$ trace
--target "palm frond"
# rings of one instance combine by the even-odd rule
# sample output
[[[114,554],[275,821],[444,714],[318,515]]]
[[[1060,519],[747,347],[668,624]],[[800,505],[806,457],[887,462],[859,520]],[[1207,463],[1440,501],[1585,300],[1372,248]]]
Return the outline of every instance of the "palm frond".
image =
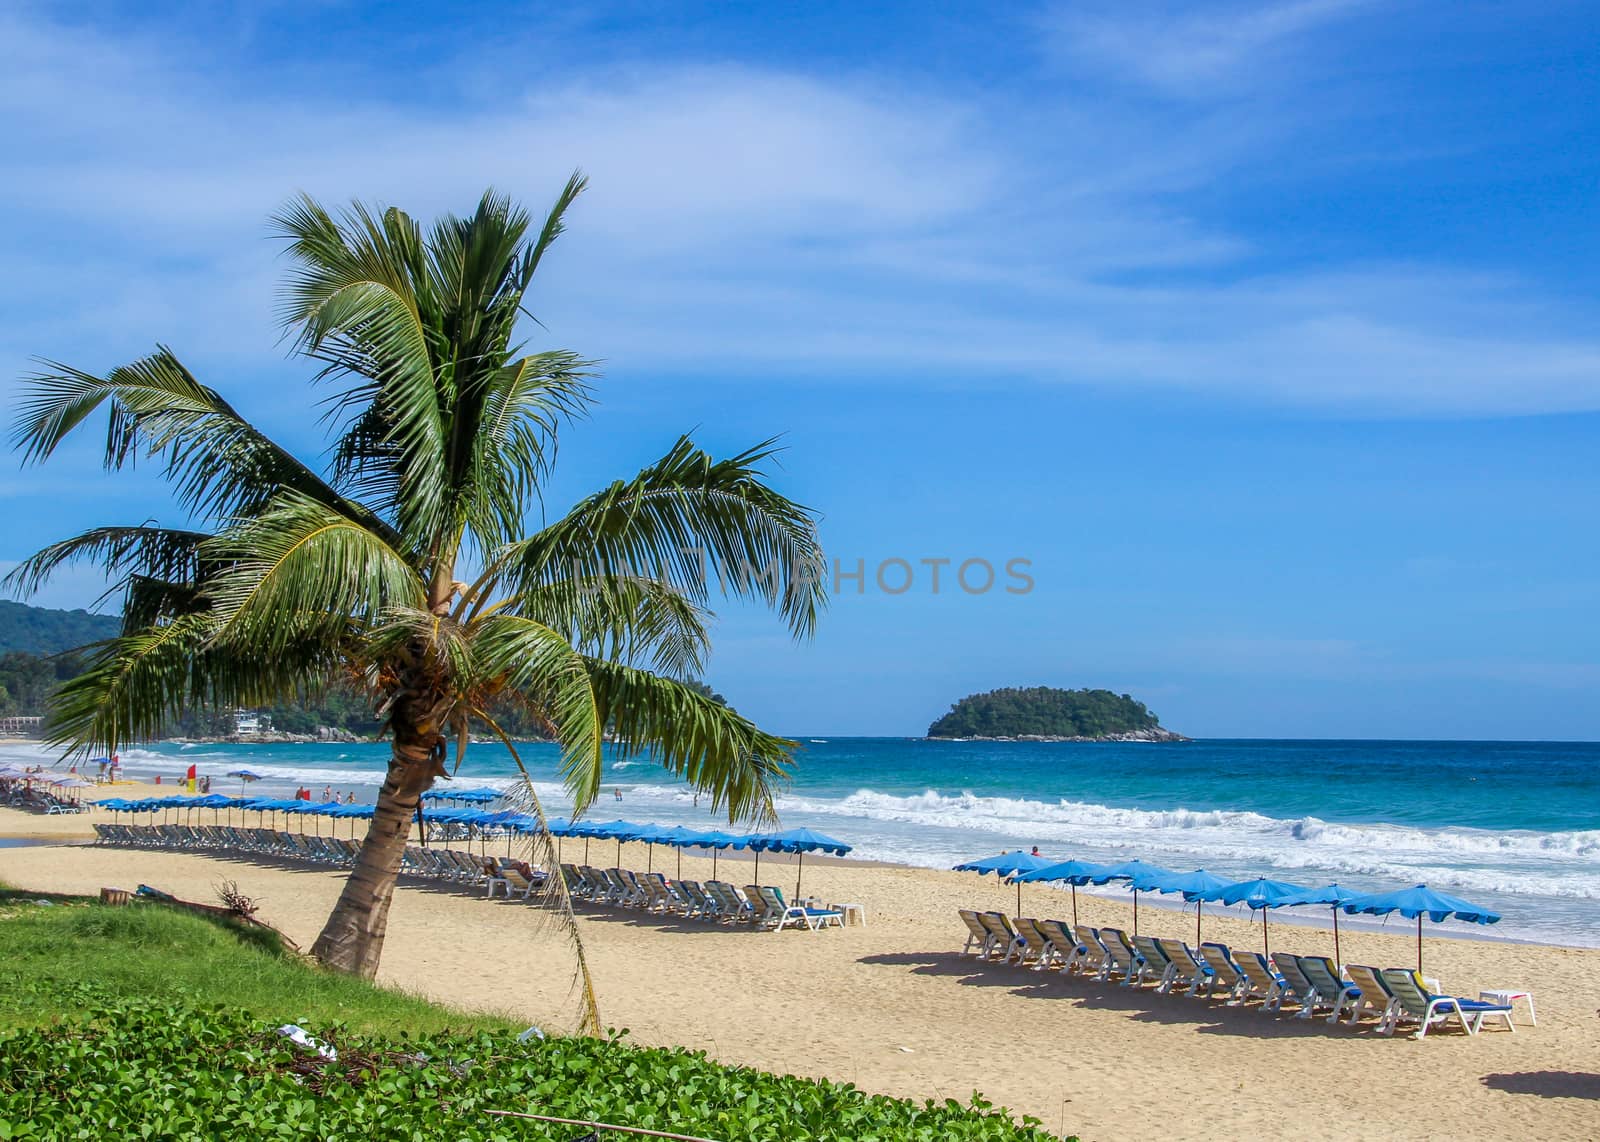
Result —
[[[270,653],[314,631],[329,637],[353,624],[374,624],[391,606],[425,607],[425,586],[408,562],[380,536],[304,497],[286,492],[258,516],[225,529],[205,545],[204,555],[224,567],[207,588],[217,623],[216,637],[251,653]]]
[[[723,594],[763,600],[780,612],[797,638],[809,635],[827,600],[820,547],[813,514],[768,487],[758,466],[775,453],[771,441],[719,462],[682,436],[660,461],[580,502],[565,517],[498,555],[484,591],[501,575],[510,580],[513,598],[560,579],[639,576],[668,582],[697,604],[705,605],[714,583]]]
[[[730,821],[770,822],[776,818],[772,799],[777,786],[786,780],[796,742],[768,734],[734,711],[680,682],[606,660],[588,659],[591,684],[601,718],[614,729],[619,749],[626,758],[648,753],[649,758],[711,796],[714,808],[725,807]],[[597,766],[590,781],[577,786],[579,813],[599,794],[601,774]]]
[[[0,581],[0,586],[26,596],[39,590],[59,568],[83,561],[95,563],[113,583],[113,589],[132,574],[166,580],[193,582],[199,575],[199,546],[210,537],[205,532],[157,527],[149,524],[136,526],[110,526],[93,528],[74,537],[47,546],[18,565]]]
[[[163,346],[155,353],[100,377],[57,362],[46,362],[52,370],[29,377],[12,438],[28,463],[47,459],[67,435],[104,404],[111,410],[103,463],[112,471],[132,464],[141,453],[157,458],[185,510],[200,516],[249,515],[261,509],[278,488],[289,488],[382,534],[387,525],[360,506],[343,497],[297,459],[241,417],[218,393],[202,384]]]
[[[518,598],[512,612],[555,628],[574,646],[590,655],[648,668],[677,678],[695,677],[703,673],[710,651],[709,620],[714,616],[669,583],[637,577],[597,577],[574,580],[562,580],[537,586]]]
[[[535,710],[553,726],[562,748],[562,772],[575,789],[597,788],[602,761],[604,721],[593,692],[586,659],[555,629],[527,618],[503,614],[484,616],[467,625],[474,673],[469,688],[487,697],[497,692],[512,693]]]

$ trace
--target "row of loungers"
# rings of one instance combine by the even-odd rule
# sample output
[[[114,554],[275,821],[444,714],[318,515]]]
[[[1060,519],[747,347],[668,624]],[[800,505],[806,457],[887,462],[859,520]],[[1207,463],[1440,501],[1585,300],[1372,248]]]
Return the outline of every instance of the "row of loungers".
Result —
[[[790,927],[815,930],[830,926],[843,926],[843,914],[840,910],[788,903],[777,886],[748,885],[742,890],[727,882],[668,881],[661,873],[638,874],[630,870],[564,864],[560,865],[570,896],[575,900],[726,924],[749,924],[760,930],[778,931]]]
[[[357,840],[260,828],[238,828],[227,826],[152,825],[138,826],[96,824],[97,844],[130,847],[215,851],[269,856],[343,867],[352,867],[361,847]],[[456,849],[406,846],[400,871],[404,874],[457,883],[470,888],[484,887],[491,897],[499,888],[528,900],[541,889],[545,874],[514,861],[480,857]]]
[[[1416,1022],[1418,1039],[1432,1026],[1445,1024],[1453,1017],[1469,1035],[1477,1034],[1486,1018],[1499,1018],[1514,1032],[1510,1006],[1430,992],[1419,973],[1409,969],[1350,965],[1343,974],[1329,957],[1276,952],[1269,958],[1257,952],[1238,952],[1221,943],[1204,943],[1196,950],[1180,940],[1137,935],[1130,938],[1121,930],[1020,917],[1013,920],[1001,912],[958,911],[969,935],[962,952],[982,960],[1083,975],[1132,987],[1153,983],[1157,992],[1209,999],[1221,996],[1230,1007],[1260,1001],[1260,1012],[1282,1012],[1289,1004],[1301,1020],[1324,1016],[1328,1024],[1356,1025],[1367,1012],[1377,1015],[1376,1031],[1391,1036],[1401,1023]]]

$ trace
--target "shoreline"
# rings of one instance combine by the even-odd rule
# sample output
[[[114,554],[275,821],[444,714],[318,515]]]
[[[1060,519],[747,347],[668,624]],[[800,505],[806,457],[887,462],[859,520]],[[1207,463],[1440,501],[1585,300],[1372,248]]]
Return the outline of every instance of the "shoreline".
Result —
[[[45,816],[0,806],[0,840],[24,841],[27,846],[95,847],[93,824],[110,822],[110,811],[95,809],[80,814]],[[953,875],[971,880],[975,895],[1004,899],[1007,915],[1014,914],[1017,887],[992,877],[897,861],[806,853],[803,869],[884,870],[912,874]],[[1425,924],[1425,939],[1556,949],[1600,950],[1600,944],[1584,945],[1497,934],[1491,927],[1450,922]],[[1024,915],[1063,919],[1071,910],[1071,894],[1066,888],[1039,884],[1023,886]],[[1332,920],[1324,911],[1273,909],[1267,923],[1272,927],[1332,934]],[[1412,921],[1340,915],[1340,937],[1350,933],[1406,936]],[[622,866],[666,872],[675,867],[676,851],[661,845],[652,853],[640,842],[622,842],[623,855],[637,854],[636,863]],[[1194,907],[1157,894],[1139,894],[1139,913],[1153,912],[1166,918],[1185,917],[1192,933]],[[1246,914],[1237,906],[1206,904],[1201,923],[1232,921],[1257,925],[1260,912]],[[787,889],[795,869],[795,857],[788,854],[761,854],[762,866],[783,871],[764,878]],[[1095,886],[1077,889],[1080,902],[1094,900],[1133,911],[1132,895]],[[616,840],[592,838],[590,864],[607,867],[618,857]],[[755,867],[754,852],[730,849],[718,852],[716,866]],[[136,797],[163,795],[170,787],[140,783],[117,787],[121,794]],[[711,858],[692,848],[684,850],[683,863],[698,862],[710,870]],[[333,824],[341,836],[360,835],[365,822]],[[572,860],[572,848],[583,844],[582,838],[567,838],[558,848],[564,860]],[[227,811],[198,810],[196,824],[212,824],[205,814],[215,813],[221,821]],[[490,849],[505,842],[493,841]]]

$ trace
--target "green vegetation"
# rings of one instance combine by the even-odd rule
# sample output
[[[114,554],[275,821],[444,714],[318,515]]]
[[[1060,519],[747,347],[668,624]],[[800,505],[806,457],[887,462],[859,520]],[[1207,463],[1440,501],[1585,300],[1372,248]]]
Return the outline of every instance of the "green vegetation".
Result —
[[[1098,737],[1160,730],[1158,719],[1145,705],[1126,694],[1118,695],[1103,689],[1068,690],[1046,687],[1006,688],[967,697],[954,704],[949,712],[929,726],[928,738],[1014,737]]]
[[[865,1094],[854,1087],[719,1065],[698,1051],[635,1048],[618,1039],[558,1038],[519,1044],[506,1020],[462,1016],[416,999],[302,965],[233,926],[154,906],[65,903],[45,908],[6,893],[0,896],[0,956],[10,979],[0,996],[0,1096],[0,1138],[111,1138],[212,1139],[224,1133],[253,1138],[317,1139],[571,1140],[579,1129],[487,1115],[488,1109],[512,1110],[698,1135],[719,1140],[877,1142],[1050,1142],[1036,1124],[1018,1125],[985,1103],[915,1102]],[[273,1029],[293,1021],[338,1052],[331,1062],[289,1042]]]
[[[0,600],[0,654],[19,652],[37,656],[55,655],[116,636],[120,629],[120,620],[112,616],[92,614],[84,610],[61,610],[35,607],[8,600]]]

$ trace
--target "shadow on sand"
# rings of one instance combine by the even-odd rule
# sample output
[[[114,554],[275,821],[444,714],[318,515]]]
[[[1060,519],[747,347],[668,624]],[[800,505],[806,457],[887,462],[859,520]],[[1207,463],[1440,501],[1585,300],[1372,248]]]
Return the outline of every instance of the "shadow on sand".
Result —
[[[1486,1087],[1506,1093],[1532,1095],[1547,1098],[1574,1098],[1600,1101],[1600,1074],[1568,1071],[1537,1071],[1485,1075],[1481,1081]]]

